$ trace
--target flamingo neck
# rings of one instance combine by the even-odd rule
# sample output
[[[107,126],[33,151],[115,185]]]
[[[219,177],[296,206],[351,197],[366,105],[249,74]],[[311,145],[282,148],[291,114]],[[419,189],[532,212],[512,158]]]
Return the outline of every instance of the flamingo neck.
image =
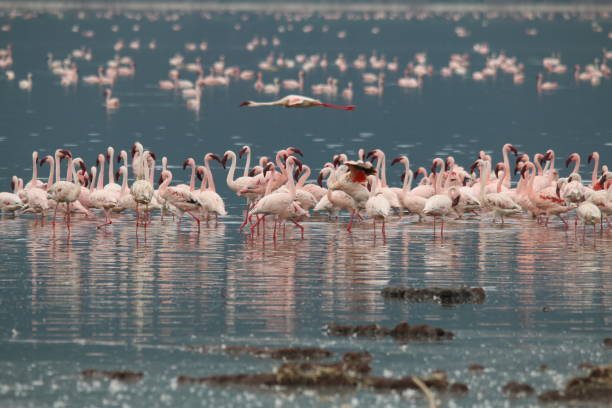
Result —
[[[60,165],[61,161],[57,152],[56,151],[55,157],[55,161],[54,159],[55,165],[55,182],[59,182],[61,178],[60,175]]]
[[[243,175],[243,177],[248,177],[251,159],[251,150],[250,147],[247,151],[247,156],[244,170]]]
[[[231,164],[230,169],[227,175],[226,180],[227,185],[231,188],[234,189],[235,184],[234,180],[234,176],[236,168],[236,157],[235,153],[231,152],[229,153],[231,160]]]
[[[102,190],[103,189],[103,185],[105,165],[105,161],[103,160],[101,160],[100,166],[100,170],[98,173],[98,179],[97,188],[98,190]]]
[[[195,160],[191,166],[191,176],[190,180],[189,189],[190,191],[194,191],[195,187],[195,173],[196,167]]]
[[[304,186],[306,181],[310,175],[311,173],[311,171],[309,167],[305,165],[304,166],[304,173],[300,178],[298,181],[297,186],[297,188],[300,188]]]
[[[577,156],[577,159],[575,161],[575,165],[572,173],[574,173],[579,174],[579,170],[581,162],[580,157],[581,156]]]
[[[114,152],[113,148],[108,150],[109,160],[109,165],[108,174],[109,184],[115,184],[114,163]]]
[[[54,160],[55,159],[51,158],[50,167],[50,171],[47,184],[47,190],[53,184],[54,176],[54,168],[55,170]]]
[[[34,183],[37,179],[37,161],[38,155],[37,153],[32,156],[32,177],[31,182]]]
[[[129,189],[128,184],[128,176],[127,167],[122,167],[121,172],[123,177],[122,180],[122,190],[121,188],[122,193],[126,193]]]
[[[594,186],[597,184],[598,180],[598,175],[599,159],[599,155],[597,154],[598,155],[594,155],[594,166],[592,174],[592,186]]]
[[[216,192],[216,190],[213,177],[212,178],[212,173],[209,162],[211,160],[205,158],[205,162],[206,176],[208,180],[208,189],[214,192]]]
[[[505,179],[507,178],[507,174],[505,170],[504,169],[503,176],[498,181],[496,190],[499,194],[502,190],[502,187],[504,184]]]
[[[503,151],[504,174],[504,176],[503,180],[505,180],[507,175],[511,174],[510,173],[510,164],[508,154],[508,150],[510,149],[504,148]],[[507,181],[508,182],[504,181],[504,186],[506,187],[510,187],[510,179],[509,177]]]

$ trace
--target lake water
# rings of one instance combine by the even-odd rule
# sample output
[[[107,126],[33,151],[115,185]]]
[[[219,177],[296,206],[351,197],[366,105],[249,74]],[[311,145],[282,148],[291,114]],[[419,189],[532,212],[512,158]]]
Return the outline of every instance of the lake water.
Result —
[[[226,188],[224,171],[217,164],[212,169],[230,215],[203,227],[200,233],[186,217],[179,228],[172,219],[155,217],[146,234],[136,239],[133,215],[124,213],[105,231],[95,230],[102,217],[76,218],[70,238],[63,225],[36,225],[32,215],[0,218],[0,406],[358,406],[424,406],[425,400],[414,395],[344,390],[340,392],[268,391],[227,387],[177,386],[176,377],[272,371],[279,361],[184,351],[190,345],[318,346],[338,353],[367,349],[372,355],[375,376],[429,375],[435,368],[447,371],[450,380],[466,383],[471,390],[464,396],[442,396],[443,406],[537,406],[536,397],[510,401],[500,390],[509,380],[528,382],[539,392],[560,387],[572,376],[585,374],[579,363],[608,364],[612,355],[601,342],[612,335],[612,238],[609,230],[576,234],[555,220],[548,229],[525,216],[492,225],[489,215],[447,222],[444,241],[432,239],[432,222],[416,223],[412,216],[389,221],[386,240],[372,234],[370,222],[358,223],[350,235],[345,230],[346,218],[330,222],[325,215],[305,220],[305,240],[290,224],[278,240],[251,238],[239,232],[243,202]],[[512,15],[417,15],[344,12],[332,16],[319,13],[276,15],[256,11],[156,12],[133,11],[122,13],[67,10],[62,12],[10,15],[10,8],[2,8],[0,24],[11,28],[0,33],[0,49],[12,43],[16,81],[0,80],[0,185],[6,188],[13,173],[29,180],[33,149],[45,155],[62,146],[91,164],[108,145],[127,150],[136,139],[159,156],[167,156],[177,182],[189,177],[180,167],[184,159],[251,145],[256,158],[292,145],[302,149],[305,162],[317,171],[338,152],[354,156],[359,148],[384,150],[390,160],[400,154],[409,155],[413,167],[429,165],[434,157],[452,155],[467,168],[482,148],[501,161],[501,146],[508,141],[529,155],[553,147],[561,160],[574,151],[584,156],[598,150],[605,164],[612,153],[611,85],[606,78],[597,86],[574,81],[573,66],[590,64],[612,45],[609,15],[542,14],[529,20]],[[188,110],[178,94],[158,89],[157,82],[168,76],[168,60],[178,52],[190,63],[200,55],[206,69],[223,54],[227,65],[254,70],[268,56],[327,55],[330,65],[306,73],[306,88],[336,76],[342,90],[350,80],[355,85],[354,112],[325,109],[239,109],[240,101],[275,99],[255,92],[252,81],[234,81],[227,87],[205,87],[199,113]],[[63,87],[46,65],[47,52],[60,59],[79,47],[91,48],[92,61],[76,60],[81,76],[92,74],[115,55],[113,44],[140,39],[141,50],[124,49],[118,54],[132,56],[137,66],[134,78],[119,78],[112,91],[122,101],[117,111],[106,111],[99,86]],[[364,95],[360,70],[339,71],[332,63],[341,52],[350,64],[359,55],[375,52],[404,66],[424,51],[435,73],[425,77],[422,89],[404,90],[395,84],[402,72],[388,72],[383,96]],[[390,340],[330,338],[321,328],[328,323],[395,325],[402,321],[445,328],[457,334],[451,342],[399,344]],[[488,292],[485,304],[444,307],[434,303],[408,303],[383,299],[379,291],[387,285],[426,286],[481,286]],[[517,85],[503,72],[481,83],[472,80],[471,71],[484,68],[486,58],[471,51],[474,43],[487,42],[495,54],[501,50],[525,64],[525,83]],[[569,73],[545,77],[560,84],[556,91],[536,93],[535,75],[542,70],[541,59],[558,52]],[[136,384],[82,379],[78,373],[88,368],[144,371],[144,379]],[[441,78],[439,71],[453,53],[470,53],[468,76]],[[264,72],[264,82],[297,77],[298,68]],[[254,37],[279,38],[280,45],[244,49]],[[33,73],[33,91],[22,91],[16,82]],[[186,51],[185,43],[207,41],[207,51]],[[388,169],[390,182],[398,186],[401,169]],[[477,375],[466,369],[475,362],[487,368]],[[460,25],[472,34],[461,39],[454,32]],[[591,167],[584,163],[581,172],[589,180]],[[528,28],[538,29],[538,36],[524,35]],[[155,51],[146,47],[153,38],[158,42]],[[333,103],[347,103],[339,97],[325,99]],[[81,34],[89,29],[96,34],[89,39]]]

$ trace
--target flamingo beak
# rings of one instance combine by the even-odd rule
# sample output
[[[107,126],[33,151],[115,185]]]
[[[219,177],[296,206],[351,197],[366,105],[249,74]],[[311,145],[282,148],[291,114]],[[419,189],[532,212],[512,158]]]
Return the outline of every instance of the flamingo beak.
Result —
[[[566,159],[565,164],[567,168],[569,165],[573,160],[573,155],[571,155]]]
[[[196,177],[197,175],[198,180],[202,181],[203,179],[203,170],[199,168],[198,169],[196,173]]]
[[[590,163],[593,159],[594,158],[593,154],[591,154],[588,156],[588,160],[587,163],[591,164]]]
[[[164,179],[163,175],[161,173],[160,176],[158,180],[158,187],[163,183]]]
[[[136,144],[133,144],[131,151],[131,157],[133,158],[135,155],[137,151],[137,149]]]
[[[337,155],[333,158],[333,163],[335,169],[337,167],[341,164],[340,161],[341,160],[339,155]]]
[[[266,165],[263,169],[263,174],[264,178],[265,178],[268,171],[272,171],[271,167],[270,165]]]
[[[288,152],[297,154],[303,157],[304,156],[301,150],[297,148],[291,147],[290,146],[287,150]]]
[[[248,147],[246,146],[245,146],[240,150],[239,155],[239,157],[242,158],[243,154],[244,154],[248,151]]]
[[[470,167],[469,169],[471,174],[472,173],[475,171],[476,167],[480,166],[478,161],[475,161]]]
[[[254,168],[250,170],[248,174],[249,177],[254,177],[255,175],[255,170]]]
[[[182,167],[184,171],[186,168],[190,163],[190,159],[186,159],[183,163]]]
[[[154,152],[149,151],[149,156],[154,160],[156,160],[156,156]]]
[[[47,161],[47,157],[46,157],[42,159],[41,159],[39,163],[39,166],[42,167],[44,163],[48,162]]]
[[[210,154],[210,158],[218,162],[223,165],[223,163],[221,159],[220,159],[218,155],[214,154]]]
[[[509,148],[515,155],[516,157],[518,154],[518,150],[512,145],[510,145]]]
[[[117,163],[120,163],[122,160],[121,154],[120,153],[117,157]]]
[[[10,186],[10,190],[14,192],[15,190],[15,185],[14,181],[11,181]]]
[[[241,103],[240,104],[239,106],[241,107],[248,106],[251,104],[251,101],[245,101]]]
[[[117,180],[119,177],[121,172],[119,169],[115,174],[115,179]]]
[[[452,207],[454,207],[458,205],[461,197],[460,193],[459,195],[458,193],[457,197],[454,198],[452,203]]]
[[[62,149],[61,151],[60,149],[60,151],[64,157],[62,158],[71,158],[72,156],[71,152],[67,150]]]
[[[294,161],[298,167],[300,172],[302,171],[302,166],[303,166],[302,162],[298,159],[294,157]]]
[[[321,187],[323,187],[323,174],[324,173],[320,172],[318,177],[317,178],[317,184]]]
[[[494,171],[496,178],[499,178],[499,174],[498,176],[500,168],[501,167],[497,166],[496,167]]]
[[[98,157],[96,160],[96,167],[100,165],[100,161]]]
[[[527,170],[527,166],[524,166],[521,170],[521,177],[524,178],[525,178],[525,174]]]
[[[560,196],[560,188],[557,184],[556,190],[556,194],[558,198],[562,198]]]
[[[80,169],[84,171],[85,173],[87,170],[87,168],[84,162],[81,160],[80,162],[79,160],[79,165]]]
[[[369,151],[366,155],[366,160],[370,160],[372,162],[378,158],[376,152],[377,154],[376,150],[371,150],[373,151]]]
[[[391,164],[392,166],[397,163],[401,161],[402,159],[402,157],[398,157],[394,159],[393,160]]]
[[[406,174],[407,173],[403,172],[400,177],[401,182],[404,182],[406,175]]]
[[[299,178],[300,172],[299,168],[298,170],[297,168],[294,172],[293,176],[295,181],[297,182]]]
[[[228,156],[226,155],[224,155],[222,161],[221,159],[221,163],[224,169],[226,168],[227,160],[228,160]]]
[[[106,161],[110,163],[111,159],[109,154],[107,152],[106,154]]]

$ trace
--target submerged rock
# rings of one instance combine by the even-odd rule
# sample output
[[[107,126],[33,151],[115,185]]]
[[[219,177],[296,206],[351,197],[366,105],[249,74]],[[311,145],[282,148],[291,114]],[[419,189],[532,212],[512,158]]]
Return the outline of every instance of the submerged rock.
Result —
[[[528,396],[534,393],[535,389],[531,386],[529,384],[516,382],[515,381],[511,381],[502,388],[502,392],[512,397],[521,397]]]
[[[393,328],[386,328],[375,324],[369,325],[359,325],[355,326],[330,323],[325,326],[328,335],[335,336],[379,337],[389,336],[399,341],[429,341],[450,340],[454,337],[454,333],[439,328],[435,328],[425,325],[411,326],[406,322],[401,322]]]
[[[116,371],[114,370],[110,371],[91,369],[88,369],[81,371],[81,375],[87,379],[96,378],[106,378],[108,379],[126,382],[135,382],[139,381],[143,378],[144,374],[142,372],[122,371]]]
[[[542,402],[581,402],[585,401],[602,402],[608,402],[612,401],[612,365],[595,367],[586,377],[574,377],[568,381],[564,389],[560,390],[547,391],[539,395],[538,399]]]
[[[415,381],[415,377],[409,376],[396,379],[370,376],[371,368],[369,364],[372,356],[366,352],[358,353],[346,353],[340,361],[331,363],[293,362],[282,364],[272,373],[221,375],[205,377],[195,377],[181,376],[177,378],[177,382],[182,385],[195,384],[203,384],[266,387],[279,387],[334,388],[363,388],[378,391],[393,391],[402,392],[407,389],[422,390]],[[468,391],[467,386],[459,383],[449,384],[445,373],[436,373],[426,378],[418,378],[431,390],[463,393]]]
[[[484,371],[485,369],[485,367],[479,364],[472,364],[468,366],[468,370],[475,373],[480,373]]]
[[[400,299],[412,302],[426,302],[431,301],[441,303],[447,305],[451,304],[472,303],[483,303],[486,297],[484,289],[480,287],[460,287],[450,288],[434,287],[424,288],[398,287],[385,287],[381,292],[382,296],[386,298],[391,298]]]
[[[186,350],[205,354],[218,353],[222,353],[234,356],[250,355],[259,358],[265,358],[283,360],[319,360],[331,357],[334,353],[328,350],[317,348],[304,348],[296,347],[276,348],[260,347],[240,345],[204,345],[202,346],[186,346]]]
[[[603,341],[604,346],[605,346],[612,349],[612,338],[605,338]]]

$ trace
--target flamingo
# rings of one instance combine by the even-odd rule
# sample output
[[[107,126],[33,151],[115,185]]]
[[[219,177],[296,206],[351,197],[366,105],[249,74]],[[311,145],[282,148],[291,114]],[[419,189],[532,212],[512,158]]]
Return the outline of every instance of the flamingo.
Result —
[[[426,202],[426,198],[416,194],[411,191],[411,186],[413,179],[413,173],[410,169],[409,159],[403,155],[396,158],[392,161],[392,165],[399,162],[405,165],[405,171],[403,179],[403,186],[399,193],[399,198],[403,208],[407,210],[411,213],[417,215],[420,223],[423,217],[423,212]]]
[[[31,91],[32,89],[32,74],[30,73],[28,73],[26,79],[20,80],[18,84],[20,89],[27,91]]]
[[[332,190],[339,190],[343,191],[351,197],[356,202],[356,208],[352,211],[350,220],[347,226],[347,231],[351,231],[353,219],[358,214],[358,210],[364,207],[365,203],[369,198],[369,192],[364,184],[367,180],[367,175],[375,175],[376,171],[370,162],[362,162],[348,161],[344,163],[348,167],[348,171],[336,179],[332,184],[327,187]]]
[[[168,170],[166,170],[161,172],[161,178],[162,182],[159,188],[160,196],[176,208],[179,213],[179,224],[184,213],[186,212],[197,222],[198,228],[198,233],[200,230],[200,219],[193,212],[200,211],[201,206],[196,197],[192,192],[182,188],[173,187],[169,186],[172,180],[172,173]]]
[[[249,218],[256,214],[269,215],[274,215],[278,222],[282,218],[289,218],[293,210],[292,208],[296,195],[296,190],[292,175],[293,171],[295,165],[301,166],[301,162],[291,155],[286,162],[286,167],[283,169],[287,174],[288,191],[265,195],[257,202],[249,213]],[[300,228],[303,237],[304,228],[295,219],[290,218],[294,224]],[[264,218],[258,218],[256,223],[251,226],[251,234],[254,234],[254,229]],[[276,222],[273,237],[276,240]]]
[[[504,224],[504,216],[509,216],[522,213],[522,209],[511,197],[509,191],[502,191],[502,187],[506,178],[509,178],[509,174],[505,171],[504,172],[503,177],[498,180],[497,191],[493,193],[486,193],[485,183],[480,183],[480,190],[479,199],[485,209],[494,211],[493,222],[495,222],[496,217],[500,217],[502,224]],[[488,179],[489,176],[488,171],[489,171],[488,167],[482,159],[478,159],[478,163],[484,180]]]
[[[99,153],[96,163],[100,165],[100,169],[97,175],[97,188],[91,192],[89,196],[89,199],[93,207],[102,209],[105,215],[105,222],[95,228],[99,229],[105,226],[112,224],[112,221],[110,215],[112,209],[116,207],[118,203],[119,193],[111,189],[104,189],[104,174],[105,156]]]
[[[271,106],[284,106],[288,108],[305,108],[319,106],[338,109],[349,110],[354,110],[356,106],[350,105],[334,105],[322,102],[316,99],[299,95],[288,95],[278,100],[269,102],[263,102],[245,101],[240,104],[241,107],[247,106],[248,107]]]
[[[554,82],[543,82],[543,75],[544,74],[540,73],[537,76],[537,82],[536,86],[538,91],[540,91],[553,90],[558,88],[558,83]]]
[[[56,174],[56,182],[48,187],[47,193],[48,197],[56,203],[53,216],[53,226],[55,223],[56,214],[60,203],[66,203],[66,224],[69,232],[70,230],[70,204],[74,203],[77,200],[81,190],[79,185],[72,181],[73,177],[76,179],[76,175],[74,170],[72,156],[70,151],[57,149],[55,154]],[[60,162],[64,158],[68,158],[68,170],[66,180],[60,180],[59,169]]]
[[[105,102],[105,107],[110,110],[118,108],[120,104],[119,99],[115,97],[115,98],[112,97],[112,93],[111,89],[107,89],[104,90]]]
[[[23,203],[18,194],[15,193],[19,190],[20,182],[15,175],[11,182],[11,189],[14,192],[0,192],[0,210],[3,214],[9,212],[14,214],[23,207]]]
[[[596,225],[597,224],[602,222],[602,213],[598,206],[589,201],[585,201],[580,204],[576,209],[576,213],[575,230],[577,230],[577,222],[579,218],[583,224],[583,240],[586,232],[586,225],[592,225],[595,233]]]
[[[215,191],[214,180],[211,172],[206,166],[198,166],[198,176],[202,178],[201,187],[199,191],[195,191],[194,194],[201,207],[201,211],[208,222],[210,213],[215,214],[216,219],[219,215],[223,216],[227,214],[223,200]],[[204,188],[208,183],[208,189]]]
[[[148,158],[151,152],[145,151],[143,153],[137,152],[137,156],[134,156],[133,163],[139,161],[140,163],[141,172],[136,174],[136,179],[132,184],[130,191],[137,205],[136,214],[137,215],[136,222],[137,229],[140,223],[142,216],[139,209],[141,205],[145,205],[145,214],[149,214],[149,206],[153,197],[154,189],[151,181],[146,178],[149,177]],[[146,228],[147,223],[145,219],[144,227]]]
[[[460,193],[456,187],[452,187],[445,193],[439,193],[427,199],[423,210],[423,214],[434,217],[434,238],[435,236],[435,222],[437,217],[441,218],[440,236],[443,240],[444,217],[450,213],[454,207],[459,203]]]
[[[376,229],[376,220],[378,219],[382,220],[382,230],[381,230],[383,237],[386,237],[385,230],[385,219],[389,216],[391,209],[391,205],[383,193],[379,185],[379,181],[377,175],[369,175],[368,179],[371,185],[371,189],[369,197],[365,204],[365,208],[366,214],[372,218],[374,232]]]

